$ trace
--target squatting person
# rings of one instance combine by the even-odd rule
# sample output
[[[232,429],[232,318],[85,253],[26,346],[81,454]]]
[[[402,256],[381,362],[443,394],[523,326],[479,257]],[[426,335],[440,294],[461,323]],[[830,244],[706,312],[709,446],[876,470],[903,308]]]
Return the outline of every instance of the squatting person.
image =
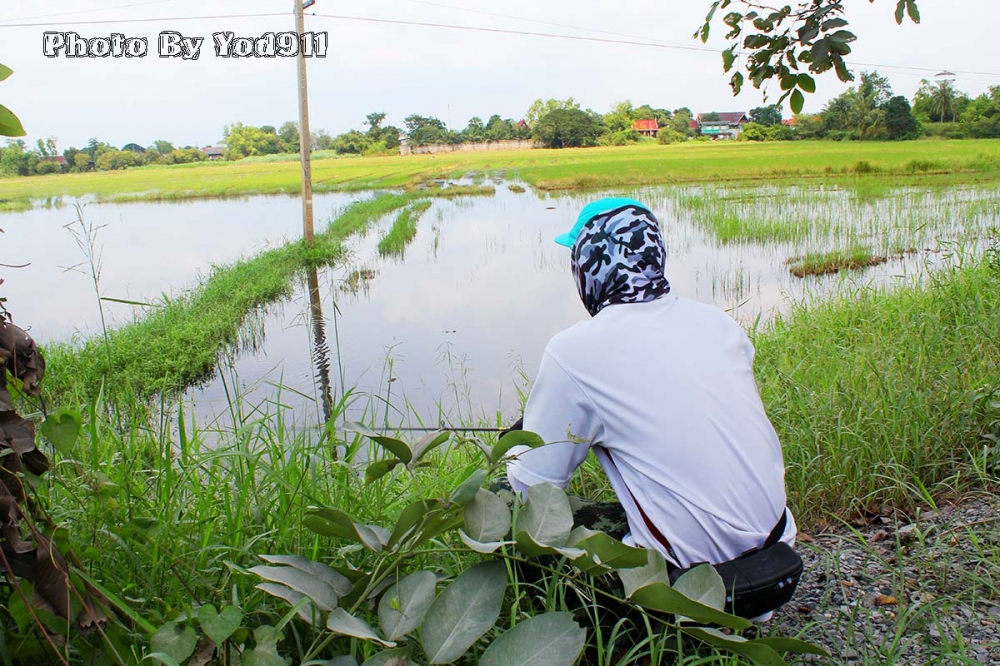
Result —
[[[770,535],[792,546],[797,527],[787,507],[781,446],[761,402],[752,369],[755,351],[743,329],[722,309],[674,295],[664,274],[666,250],[657,221],[648,207],[632,199],[608,198],[587,205],[570,231],[554,239],[571,250],[571,267],[580,297],[592,317],[557,334],[547,345],[523,417],[523,429],[539,434],[547,445],[531,450],[517,448],[507,470],[512,489],[524,493],[529,486],[547,481],[563,488],[593,448],[627,517],[626,543],[659,550],[673,567],[684,568],[700,562],[722,563],[763,545]]]

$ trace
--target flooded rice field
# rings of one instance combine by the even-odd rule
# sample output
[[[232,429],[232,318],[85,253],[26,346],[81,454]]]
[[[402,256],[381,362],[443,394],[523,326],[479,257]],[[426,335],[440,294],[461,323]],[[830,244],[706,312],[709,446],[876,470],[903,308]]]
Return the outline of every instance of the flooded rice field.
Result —
[[[510,420],[530,382],[546,342],[554,333],[587,317],[569,274],[568,251],[550,240],[570,227],[582,205],[602,194],[543,197],[498,183],[496,196],[433,200],[420,217],[412,240],[400,253],[387,255],[378,247],[397,215],[386,216],[368,234],[350,241],[350,260],[342,265],[301,275],[290,298],[251,315],[241,344],[221,358],[215,379],[188,390],[185,400],[202,426],[242,413],[274,412],[277,404],[300,428],[322,423],[332,404],[342,404],[347,417],[390,426]],[[921,280],[933,268],[979,248],[987,234],[1000,223],[1000,190],[980,187],[897,188],[876,181],[856,187],[692,186],[615,191],[648,202],[662,224],[669,257],[667,274],[675,293],[724,308],[747,327],[759,325],[798,302],[849,293],[854,288]],[[145,204],[88,204],[82,214],[96,228],[95,257],[100,259],[98,287],[109,326],[121,326],[147,309],[124,301],[152,303],[192,287],[215,266],[297,238],[302,231],[299,201],[285,196],[247,199]],[[0,215],[0,263],[31,265],[2,271],[7,281],[0,289],[15,320],[40,341],[83,339],[101,332],[101,316],[90,262],[72,230],[81,231],[73,205]],[[797,278],[790,273],[789,262],[848,248],[871,258],[871,267]],[[318,227],[351,201],[368,195],[317,195]]]

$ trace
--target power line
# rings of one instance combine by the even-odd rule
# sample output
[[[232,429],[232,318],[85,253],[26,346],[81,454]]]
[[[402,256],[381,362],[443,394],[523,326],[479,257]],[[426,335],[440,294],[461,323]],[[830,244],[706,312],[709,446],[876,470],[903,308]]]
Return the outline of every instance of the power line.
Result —
[[[289,12],[273,12],[271,13],[191,16],[130,19],[115,19],[80,21],[41,22],[33,23],[7,24],[0,24],[0,28],[48,27],[71,26],[115,24],[132,24],[161,22],[205,20],[251,18],[273,17],[280,16],[289,17]]]
[[[652,42],[666,45],[685,46],[676,43],[641,36],[574,25],[515,16],[493,12],[421,0],[402,0],[410,3],[459,11],[537,24],[609,35]]]
[[[144,2],[108,7],[57,13],[5,19],[7,21],[18,21],[31,20],[43,18],[49,18],[87,13],[93,13],[121,9],[126,9],[150,5],[161,4],[177,1],[175,0],[150,0]]]
[[[454,30],[460,31],[533,37],[574,41],[599,43],[722,54],[721,49],[704,46],[688,46],[658,42],[606,38],[475,26],[406,20],[313,13],[308,16],[326,19]],[[171,17],[140,19],[120,19],[9,24],[0,24],[0,28],[46,27],[109,24],[132,24],[158,22],[272,17],[279,16],[287,16],[287,12],[273,12],[269,13]],[[851,67],[872,67],[881,69],[935,72],[940,71],[933,68],[848,61]],[[1000,72],[984,72],[954,69],[953,73],[971,76],[984,76],[1000,78]]]

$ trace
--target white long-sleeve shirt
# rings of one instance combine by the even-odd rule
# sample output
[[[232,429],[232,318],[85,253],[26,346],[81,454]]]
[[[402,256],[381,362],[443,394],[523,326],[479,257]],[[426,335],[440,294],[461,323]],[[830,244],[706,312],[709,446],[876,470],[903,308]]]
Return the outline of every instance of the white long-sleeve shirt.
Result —
[[[547,445],[533,450],[518,448],[508,466],[508,479],[516,492],[546,481],[564,488],[575,470],[593,448],[628,516],[631,533],[625,542],[658,549],[681,568],[699,562],[724,562],[763,544],[785,508],[784,467],[780,443],[761,402],[752,370],[754,348],[740,326],[721,309],[669,294],[651,302],[610,305],[593,317],[556,335],[547,346],[524,413],[524,429],[539,434]],[[673,559],[651,534],[633,500],[633,495],[676,553]],[[790,513],[783,540],[793,544],[797,528]]]

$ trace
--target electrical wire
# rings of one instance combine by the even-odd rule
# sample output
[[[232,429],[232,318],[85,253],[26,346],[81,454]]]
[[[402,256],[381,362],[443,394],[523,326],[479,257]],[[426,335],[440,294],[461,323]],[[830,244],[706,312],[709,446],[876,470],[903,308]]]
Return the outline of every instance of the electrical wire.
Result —
[[[308,13],[310,17],[347,21],[476,32],[586,42],[721,54],[723,49],[704,46],[688,46],[659,42],[604,38],[554,33],[516,30],[466,25],[330,14]],[[274,12],[270,13],[172,17],[137,19],[118,19],[82,21],[0,24],[0,28],[46,27],[109,24],[132,24],[158,22],[271,17],[288,16],[290,12]],[[930,72],[940,71],[933,68],[848,61],[851,67],[873,67],[879,69]],[[987,72],[953,69],[953,73],[971,76],[983,76],[1000,78],[1000,72]]]
[[[3,19],[6,21],[21,21],[81,14],[86,13],[93,13],[121,9],[127,9],[144,6],[168,3],[177,0],[149,0],[149,1],[109,7],[91,9],[32,16]]]

